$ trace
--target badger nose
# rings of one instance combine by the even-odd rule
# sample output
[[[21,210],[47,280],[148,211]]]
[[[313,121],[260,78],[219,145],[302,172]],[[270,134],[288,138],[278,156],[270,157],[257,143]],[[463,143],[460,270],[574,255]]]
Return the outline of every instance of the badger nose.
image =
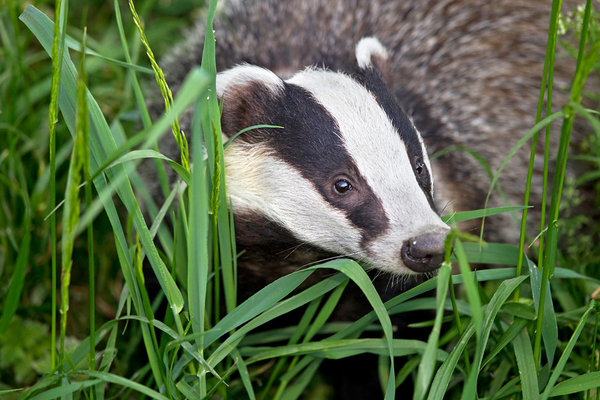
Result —
[[[414,237],[404,242],[401,251],[401,258],[405,265],[412,270],[420,273],[432,271],[438,268],[443,260],[444,254],[444,243],[447,233],[446,231],[429,231]]]

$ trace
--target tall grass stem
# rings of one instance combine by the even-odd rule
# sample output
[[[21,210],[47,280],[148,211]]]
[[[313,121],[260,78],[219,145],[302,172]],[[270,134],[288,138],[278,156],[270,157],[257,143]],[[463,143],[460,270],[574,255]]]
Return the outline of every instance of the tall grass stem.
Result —
[[[535,124],[539,123],[541,120],[546,88],[548,89],[547,103],[548,107],[546,115],[551,115],[552,93],[554,63],[556,47],[558,20],[560,14],[561,0],[554,0],[552,4],[547,44],[546,53],[536,115]],[[532,139],[532,142],[523,204],[527,207],[529,204],[531,185],[538,138],[537,130]],[[524,247],[526,235],[526,224],[528,212],[528,208],[524,208],[522,212],[518,256],[517,268],[516,272],[517,276],[521,274],[524,254]],[[550,131],[550,125],[546,125],[546,146],[549,146],[548,134]],[[515,291],[514,301],[518,301],[520,296],[520,286]],[[547,178],[547,165],[545,165],[544,172],[544,177]],[[544,218],[544,206],[542,206],[542,222]],[[545,191],[542,197],[543,204],[545,204]],[[543,221],[542,226],[539,230],[543,230]],[[540,244],[543,240],[540,236]]]
[[[552,276],[555,268],[558,242],[558,219],[567,160],[574,115],[573,107],[569,103],[565,107],[565,116],[561,129],[561,134],[553,183],[547,244],[544,256],[544,263],[542,267],[542,275],[540,301],[534,346],[534,358],[539,365],[542,330],[543,314],[547,282]],[[586,58],[587,37],[591,13],[592,0],[587,0],[583,20],[575,74],[572,85],[570,97],[570,103],[580,103],[583,87],[592,68],[597,63],[600,50],[600,42],[596,42],[590,49]],[[550,365],[552,360],[547,360]]]
[[[49,111],[49,165],[50,169],[49,190],[49,194],[50,198],[49,203],[50,223],[51,239],[51,282],[52,287],[51,314],[51,368],[54,369],[56,365],[56,355],[57,287],[57,247],[56,224],[56,215],[54,211],[56,206],[56,127],[58,116],[58,99],[60,87],[60,80],[64,47],[67,8],[68,0],[55,0],[55,21],[53,33],[52,54],[52,68],[51,95]]]

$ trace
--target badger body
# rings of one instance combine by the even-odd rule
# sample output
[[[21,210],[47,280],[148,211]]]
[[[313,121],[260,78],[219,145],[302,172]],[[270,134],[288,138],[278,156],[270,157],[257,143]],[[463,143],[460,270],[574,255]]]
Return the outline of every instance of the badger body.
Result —
[[[486,170],[471,153],[478,153],[494,171],[499,167],[510,149],[534,123],[544,59],[550,4],[545,0],[527,1],[507,0],[490,3],[468,0],[403,1],[363,0],[298,0],[286,1],[226,1],[214,22],[218,71],[225,71],[241,64],[261,67],[284,79],[301,76],[306,79],[320,74],[297,74],[308,66],[343,72],[351,77],[357,72],[356,45],[363,37],[375,36],[387,51],[387,61],[376,66],[384,84],[398,106],[404,110],[422,136],[429,152],[434,153],[452,146],[455,150],[432,161],[436,186],[434,201],[439,209],[461,211],[483,208],[491,180]],[[192,67],[200,63],[204,28],[201,23],[164,61],[168,81],[175,89]],[[511,205],[522,204],[529,151],[525,149],[517,153],[500,177],[499,184]],[[486,225],[485,237],[491,241],[516,242],[519,233],[515,223],[508,215],[492,218]],[[564,104],[572,63],[559,57],[554,80],[556,104]],[[541,201],[542,156],[536,158],[532,197],[534,205]],[[392,158],[383,169],[403,168]],[[497,196],[492,196],[490,206],[506,204]],[[230,187],[237,185],[232,176],[227,182]]]
[[[414,274],[431,270],[440,259],[446,227],[436,213],[441,209],[460,211],[483,208],[490,183],[488,172],[472,154],[477,152],[495,171],[518,139],[533,125],[543,67],[550,4],[544,0],[528,1],[506,0],[488,4],[472,0],[399,1],[369,0],[294,0],[288,1],[265,0],[259,1],[225,1],[215,20],[218,92],[223,102],[222,128],[226,137],[252,125],[269,124],[283,127],[253,130],[237,137],[225,152],[227,186],[235,217],[237,243],[245,251],[240,261],[240,270],[259,286],[300,267],[328,257],[345,256],[364,261],[382,271],[398,274]],[[169,83],[175,91],[191,68],[201,63],[205,27],[200,23],[162,63]],[[525,148],[516,154],[500,177],[499,184],[510,204],[522,204],[529,151]],[[515,242],[519,234],[513,219],[506,215],[488,220],[484,237],[492,241]],[[554,82],[556,103],[563,104],[571,71],[567,61],[558,59]],[[534,205],[541,201],[542,157],[536,158],[532,197]],[[450,148],[455,149],[430,162],[424,144],[431,153]],[[176,157],[175,142],[160,150]],[[506,204],[493,195],[489,206]],[[351,188],[348,193],[336,192],[340,184]]]

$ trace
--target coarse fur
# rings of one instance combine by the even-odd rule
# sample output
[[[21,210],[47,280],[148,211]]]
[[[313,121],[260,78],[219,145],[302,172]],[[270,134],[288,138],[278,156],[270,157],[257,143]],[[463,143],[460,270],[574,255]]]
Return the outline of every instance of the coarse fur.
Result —
[[[413,1],[325,0],[289,1],[225,1],[215,22],[217,69],[223,71],[242,62],[267,68],[283,78],[289,77],[307,66],[323,66],[333,71],[351,71],[356,67],[355,46],[363,37],[377,36],[389,58],[389,67],[381,72],[399,104],[414,121],[425,141],[430,154],[453,146],[456,150],[433,160],[436,186],[436,203],[440,209],[460,211],[483,208],[491,180],[486,170],[465,149],[474,151],[487,161],[494,172],[501,165],[509,150],[534,123],[544,59],[551,2],[544,0],[503,0],[491,3],[472,0],[427,0]],[[204,28],[201,23],[164,62],[170,83],[176,87],[191,68],[200,63]],[[523,147],[500,175],[499,185],[512,205],[522,204],[529,151]],[[488,219],[484,236],[489,240],[516,243],[518,236],[517,224],[508,214]],[[558,56],[554,81],[554,104],[564,105],[574,66],[573,59]],[[532,187],[533,206],[540,206],[543,157],[537,157]],[[506,204],[495,191],[489,206]],[[537,207],[531,214],[537,220]]]

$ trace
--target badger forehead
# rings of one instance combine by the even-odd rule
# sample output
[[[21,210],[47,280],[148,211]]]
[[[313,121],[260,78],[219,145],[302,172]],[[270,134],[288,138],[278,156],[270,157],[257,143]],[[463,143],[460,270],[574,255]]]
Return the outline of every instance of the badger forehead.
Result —
[[[414,161],[418,159],[425,163],[428,183],[422,192],[433,207],[433,177],[430,164],[422,137],[409,117],[403,113],[393,97],[374,70],[367,69],[353,77],[340,72],[310,68],[296,74],[286,82],[304,88],[324,108],[337,125],[344,147],[371,185],[384,188],[388,185],[403,185],[408,186],[414,182]]]

